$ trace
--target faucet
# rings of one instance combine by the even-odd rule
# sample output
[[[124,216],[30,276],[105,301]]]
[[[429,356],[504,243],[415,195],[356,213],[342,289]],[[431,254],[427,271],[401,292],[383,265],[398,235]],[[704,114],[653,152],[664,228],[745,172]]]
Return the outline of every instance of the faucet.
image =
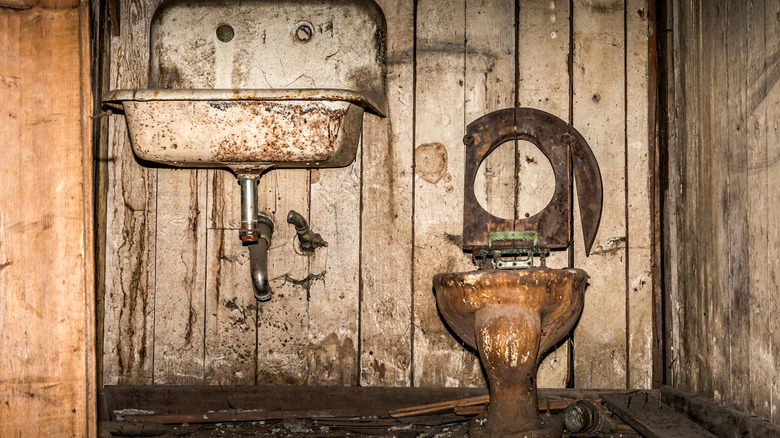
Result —
[[[320,247],[327,247],[328,243],[324,241],[319,233],[315,233],[311,231],[304,217],[299,213],[293,210],[288,213],[287,220],[288,224],[294,225],[296,230],[301,249],[305,252],[311,252]]]

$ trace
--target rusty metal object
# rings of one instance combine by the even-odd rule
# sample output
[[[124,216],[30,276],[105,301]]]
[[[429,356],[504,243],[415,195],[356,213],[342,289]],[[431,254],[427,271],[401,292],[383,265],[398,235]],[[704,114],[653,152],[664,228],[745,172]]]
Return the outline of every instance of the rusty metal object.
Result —
[[[561,437],[562,424],[549,418],[545,420],[537,414],[536,366],[547,351],[565,336],[573,327],[582,310],[584,293],[588,276],[582,269],[527,268],[523,270],[485,270],[462,273],[443,273],[435,275],[433,283],[439,309],[446,322],[461,339],[479,351],[480,358],[488,376],[490,400],[483,423],[472,428],[472,436],[505,437]]]
[[[589,146],[581,134],[564,121],[549,113],[531,108],[509,108],[490,113],[469,124],[463,141],[466,147],[465,163],[464,250],[473,250],[488,247],[488,233],[498,231],[520,231],[533,230],[539,233],[539,248],[564,249],[570,244],[570,211],[572,183],[569,176],[569,161],[577,182],[577,190],[586,252],[589,253],[595,239],[601,215],[603,191],[598,164]],[[501,144],[513,140],[526,140],[537,146],[550,161],[555,179],[554,193],[551,201],[542,211],[528,218],[508,219],[499,218],[485,211],[478,203],[474,190],[476,175],[482,161]]]
[[[350,92],[304,93],[289,95],[279,92],[244,90],[240,92],[213,90],[163,90],[159,92],[118,90],[107,95],[108,102],[121,102],[126,118],[131,142],[136,155],[145,160],[185,167],[227,167],[238,173],[261,173],[267,168],[339,167],[347,165],[354,159],[362,124],[364,99]],[[293,100],[283,100],[286,96]]]
[[[307,252],[311,252],[320,247],[327,247],[328,243],[323,239],[319,233],[312,232],[305,218],[299,213],[293,210],[288,213],[287,219],[287,223],[295,226],[296,231],[300,246],[302,251]]]
[[[606,415],[600,405],[590,400],[578,400],[567,407],[564,413],[563,425],[567,431],[575,433],[609,433],[613,431],[614,426],[612,422]]]

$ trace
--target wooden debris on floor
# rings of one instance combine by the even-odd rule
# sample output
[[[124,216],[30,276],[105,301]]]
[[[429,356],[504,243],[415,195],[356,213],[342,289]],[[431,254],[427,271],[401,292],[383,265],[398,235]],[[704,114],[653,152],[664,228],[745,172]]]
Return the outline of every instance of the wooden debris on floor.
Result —
[[[683,413],[707,430],[720,436],[738,436],[742,438],[780,438],[780,426],[763,419],[748,415],[737,410],[733,406],[728,406],[669,387],[662,387],[661,392],[662,401],[679,412]]]
[[[603,397],[606,406],[623,420],[647,438],[715,438],[715,436],[685,416],[667,405],[663,404],[657,393],[644,392],[634,394],[617,394],[607,395]]]
[[[104,419],[115,420],[101,422],[101,438],[113,436],[149,436],[206,438],[251,436],[284,437],[355,437],[442,438],[467,436],[471,418],[482,413],[489,398],[483,389],[447,388],[309,387],[175,387],[152,386],[148,387],[107,387],[104,396]],[[604,395],[624,394],[630,391],[614,391],[559,389],[540,389],[539,394],[539,410],[557,415],[573,402],[585,398],[599,404]],[[574,437],[637,437],[637,433],[628,426],[619,423],[611,433],[564,435]]]

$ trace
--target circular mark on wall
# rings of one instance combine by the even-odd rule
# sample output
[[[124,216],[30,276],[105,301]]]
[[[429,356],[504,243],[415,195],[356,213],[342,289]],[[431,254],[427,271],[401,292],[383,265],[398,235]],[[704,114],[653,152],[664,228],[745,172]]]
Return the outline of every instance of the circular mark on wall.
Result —
[[[443,143],[435,142],[420,144],[415,151],[415,163],[416,173],[425,181],[432,184],[436,184],[445,176],[447,169],[448,157],[446,149]]]

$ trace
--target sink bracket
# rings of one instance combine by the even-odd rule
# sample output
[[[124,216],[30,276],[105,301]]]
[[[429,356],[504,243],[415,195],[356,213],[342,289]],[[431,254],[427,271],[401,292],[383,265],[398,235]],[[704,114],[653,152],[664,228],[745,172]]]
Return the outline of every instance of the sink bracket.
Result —
[[[494,269],[526,269],[534,266],[534,257],[539,257],[541,267],[546,267],[546,257],[550,255],[550,250],[545,248],[538,248],[538,232],[530,230],[522,231],[508,231],[490,232],[488,236],[488,249],[477,252],[474,257],[483,269],[491,258]],[[531,246],[521,243],[530,242]],[[510,243],[509,247],[502,243]]]

